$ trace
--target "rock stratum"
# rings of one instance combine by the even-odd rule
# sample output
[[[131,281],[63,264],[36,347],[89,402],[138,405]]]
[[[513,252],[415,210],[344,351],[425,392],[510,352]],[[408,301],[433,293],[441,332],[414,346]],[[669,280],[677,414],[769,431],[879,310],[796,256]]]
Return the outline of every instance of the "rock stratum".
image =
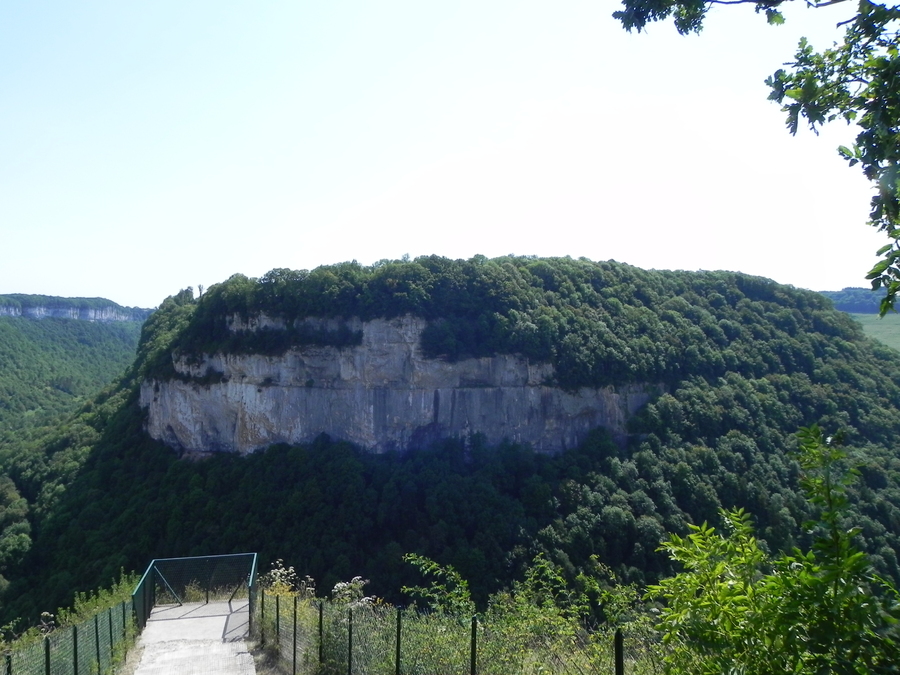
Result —
[[[362,333],[361,345],[347,347],[316,346],[291,349],[279,357],[254,354],[210,354],[199,357],[174,357],[175,377],[142,382],[140,404],[147,412],[147,430],[152,437],[186,454],[222,451],[245,454],[277,443],[305,443],[324,433],[376,452],[422,447],[439,439],[481,434],[490,445],[506,441],[526,443],[541,452],[557,452],[578,445],[593,428],[604,427],[615,437],[624,438],[627,421],[659,387],[634,385],[565,391],[553,385],[553,366],[531,362],[513,354],[453,361],[425,358],[419,341],[427,320],[409,315],[397,318],[367,321],[305,320],[316,327],[333,330],[342,324]],[[261,317],[249,323],[231,322],[232,330],[278,329],[277,322]]]
[[[36,319],[55,318],[79,320],[95,322],[144,322],[153,310],[133,307],[124,307],[103,298],[67,298],[48,296],[17,294],[0,295],[0,316],[17,317]]]

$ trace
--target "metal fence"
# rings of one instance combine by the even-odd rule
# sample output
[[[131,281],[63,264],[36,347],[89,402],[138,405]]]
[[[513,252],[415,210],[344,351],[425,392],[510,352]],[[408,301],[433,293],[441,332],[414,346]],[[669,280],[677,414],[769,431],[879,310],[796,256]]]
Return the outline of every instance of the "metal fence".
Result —
[[[253,630],[257,592],[257,555],[253,553],[153,560],[132,594],[131,599],[101,612],[78,624],[62,627],[45,634],[24,638],[8,646],[7,651],[0,656],[0,675],[110,675],[124,662],[129,647],[146,625],[153,607],[159,604],[183,604],[187,602],[208,602],[216,600],[248,599],[250,630]]]
[[[212,600],[222,600],[249,599],[251,631],[256,597],[257,553],[158,559],[151,562],[132,595],[138,628],[143,630],[155,605],[180,605],[190,602],[203,602],[208,603]]]
[[[437,673],[464,675],[504,675],[512,672],[551,675],[585,675],[597,673],[658,673],[662,665],[648,656],[641,636],[623,637],[621,631],[605,633],[559,633],[483,617],[458,617],[381,605],[336,603],[303,599],[288,595],[269,595],[263,592],[259,595],[255,636],[263,646],[274,650],[284,671],[293,675],[421,675]]]
[[[57,629],[41,638],[27,639],[14,645],[3,657],[0,673],[7,675],[106,675],[114,672],[116,667],[124,661],[128,647],[132,644],[136,636],[133,607],[131,602],[125,601],[78,624]]]

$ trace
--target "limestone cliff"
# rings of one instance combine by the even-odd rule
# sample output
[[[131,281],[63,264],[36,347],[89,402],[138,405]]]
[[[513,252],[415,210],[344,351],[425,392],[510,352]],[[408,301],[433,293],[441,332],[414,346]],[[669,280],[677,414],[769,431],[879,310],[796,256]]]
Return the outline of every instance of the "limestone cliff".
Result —
[[[481,433],[491,445],[505,440],[530,444],[539,451],[553,452],[577,445],[591,429],[602,426],[618,437],[624,436],[626,420],[649,399],[651,387],[585,388],[570,393],[552,386],[553,370],[551,365],[531,363],[517,356],[505,355],[451,362],[423,357],[419,337],[426,324],[424,319],[408,316],[390,320],[349,321],[351,330],[362,330],[362,344],[352,347],[304,347],[276,357],[236,354],[217,354],[175,359],[176,377],[165,381],[149,380],[141,385],[141,405],[147,409],[149,435],[179,450],[190,452],[225,451],[245,453],[279,442],[308,442],[323,432],[377,452],[420,446],[441,438]],[[231,321],[232,329],[278,328],[279,322],[262,317],[249,322]],[[317,326],[327,328],[336,321],[319,321]]]
[[[121,306],[112,302],[94,298],[85,299],[73,298],[56,298],[45,296],[33,296],[17,294],[8,296],[0,296],[0,316],[25,317],[34,319],[59,318],[91,321],[94,322],[145,321],[153,310]]]

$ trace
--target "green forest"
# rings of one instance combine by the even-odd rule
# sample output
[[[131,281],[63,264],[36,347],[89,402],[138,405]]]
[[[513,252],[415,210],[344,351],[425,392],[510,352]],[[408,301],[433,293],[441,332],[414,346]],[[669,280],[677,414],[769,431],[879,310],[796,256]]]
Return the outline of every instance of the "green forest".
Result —
[[[52,318],[33,320],[14,317],[0,317],[0,441],[9,440],[12,432],[43,425],[61,414],[73,412],[82,403],[120,375],[133,362],[142,322],[120,322],[102,323]]]
[[[568,259],[502,258],[458,261],[429,257],[364,266],[351,263],[297,272],[276,270],[259,279],[235,276],[196,299],[189,289],[167,299],[143,326],[137,359],[117,384],[86,404],[69,420],[3,449],[7,511],[28,524],[32,546],[9,549],[2,572],[10,580],[2,601],[3,618],[28,617],[66,603],[75,591],[99,587],[125,570],[140,570],[154,557],[258,551],[264,562],[281,558],[325,585],[360,574],[372,580],[373,592],[391,599],[413,578],[401,555],[413,552],[453,566],[470,582],[476,603],[511,584],[540,552],[574,579],[595,555],[627,582],[651,583],[674,571],[672,561],[659,547],[667,533],[685,533],[691,524],[721,524],[721,508],[743,508],[752,515],[762,547],[771,553],[811,544],[802,524],[810,515],[794,453],[798,428],[819,423],[828,435],[842,431],[862,477],[852,488],[848,518],[863,528],[857,539],[881,574],[900,579],[900,459],[893,444],[900,428],[900,374],[895,351],[865,337],[859,325],[818,294],[739,274],[647,271],[621,264]],[[409,312],[429,319],[423,347],[436,359],[504,352],[554,364],[559,386],[570,388],[637,382],[658,383],[660,394],[630,422],[630,442],[617,446],[601,429],[574,450],[550,457],[511,443],[489,448],[476,436],[402,454],[373,455],[327,436],[307,446],[279,446],[244,457],[223,454],[201,462],[184,461],[145,434],[136,392],[142,377],[170,377],[172,354],[220,350],[274,352],[309,343],[352,344],[355,336],[295,331],[297,320],[310,316],[395,316]],[[227,328],[230,315],[283,317],[287,329],[233,336]]]
[[[40,446],[42,438],[88,402],[103,388],[116,379],[133,362],[141,328],[141,322],[115,322],[103,323],[55,318],[35,319],[0,316],[0,592],[6,587],[9,566],[20,559],[31,547],[32,523],[39,511],[37,495],[45,488],[54,491],[73,478],[80,465],[50,461],[44,467],[47,473],[31,473],[25,468],[32,447]],[[23,301],[41,300],[57,307],[71,299],[39,296],[13,296]],[[44,482],[49,474],[54,479]],[[1,303],[11,296],[2,296]],[[22,493],[20,487],[30,490]]]

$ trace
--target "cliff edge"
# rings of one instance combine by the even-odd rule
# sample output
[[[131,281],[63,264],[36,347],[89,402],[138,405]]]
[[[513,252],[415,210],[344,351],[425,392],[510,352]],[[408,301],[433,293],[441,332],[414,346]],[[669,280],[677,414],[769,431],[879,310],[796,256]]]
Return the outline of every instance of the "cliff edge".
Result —
[[[557,452],[577,445],[594,427],[606,427],[615,437],[624,437],[627,419],[648,401],[656,386],[632,385],[565,391],[553,385],[553,365],[533,362],[513,354],[451,361],[424,357],[420,337],[428,322],[423,318],[407,315],[391,319],[357,320],[304,320],[315,327],[332,330],[341,324],[362,334],[361,344],[347,347],[319,346],[294,347],[278,357],[255,354],[209,354],[198,357],[174,357],[175,377],[167,380],[147,379],[141,385],[140,405],[148,411],[148,434],[174,448],[187,453],[218,451],[248,453],[275,443],[305,443],[324,433],[377,452],[420,447],[443,438],[483,434],[489,444],[509,441],[529,444],[540,452]],[[231,321],[231,330],[279,329],[279,323],[262,316],[248,324]]]

